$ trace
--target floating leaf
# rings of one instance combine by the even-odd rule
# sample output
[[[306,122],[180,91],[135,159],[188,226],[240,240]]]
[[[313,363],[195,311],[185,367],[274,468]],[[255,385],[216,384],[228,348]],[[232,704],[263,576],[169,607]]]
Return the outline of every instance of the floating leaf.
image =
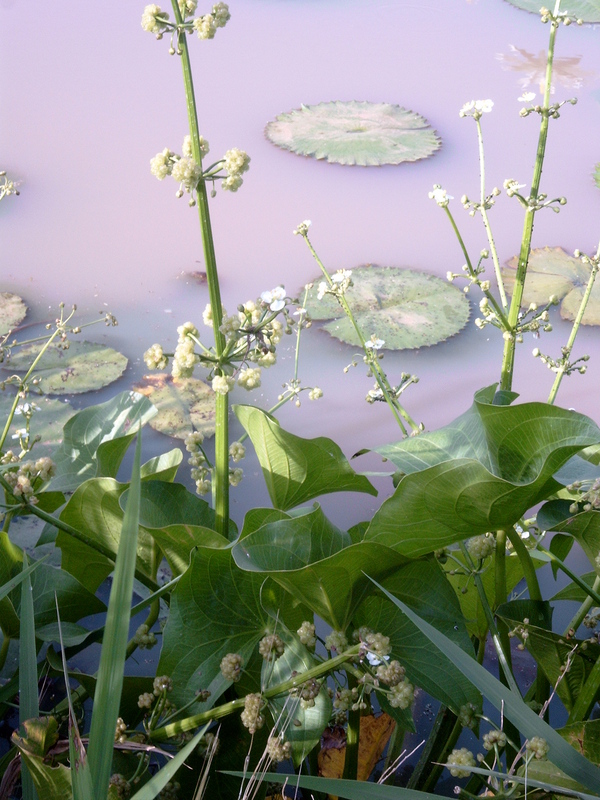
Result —
[[[526,307],[531,303],[542,305],[547,303],[552,294],[562,301],[560,309],[561,316],[568,320],[574,320],[578,312],[591,272],[590,266],[569,255],[560,247],[545,247],[531,250],[522,302],[522,306]],[[600,282],[596,281],[592,290],[582,322],[586,325],[600,325]],[[515,282],[518,257],[514,256],[502,270],[503,276],[507,290],[512,293]]]
[[[0,336],[6,334],[22,321],[26,314],[27,308],[25,304],[21,298],[15,294],[8,292],[0,292]]]
[[[40,436],[40,440],[35,446],[32,456],[36,458],[51,454],[62,440],[63,427],[74,414],[74,410],[66,401],[32,395],[26,401],[35,407],[30,424],[30,433],[31,439]],[[14,394],[7,389],[0,393],[0,419],[6,419],[14,401]],[[16,414],[9,432],[8,441],[17,442],[12,439],[16,430],[25,427],[25,420],[22,414]]]
[[[468,321],[470,310],[465,294],[446,281],[427,273],[402,268],[365,265],[352,270],[353,285],[346,291],[346,298],[363,333],[367,338],[374,335],[384,340],[384,349],[414,349],[439,343],[459,332]],[[311,317],[315,320],[333,320],[322,327],[334,337],[358,347],[360,342],[352,324],[333,295],[326,294],[320,301],[317,296],[320,279],[316,278],[306,304]]]
[[[350,101],[350,102],[333,101],[311,106],[302,105],[300,109],[281,114],[267,125],[265,133],[268,139],[281,148],[303,155],[347,165],[376,166],[414,161],[427,158],[440,148],[440,139],[425,118],[416,113],[393,104]]]
[[[117,380],[123,373],[127,365],[127,358],[117,351],[100,344],[83,341],[71,341],[67,350],[61,349],[57,344],[51,344],[43,356],[35,372],[40,379],[40,388],[46,394],[73,394],[97,390]],[[27,371],[43,345],[39,344],[32,344],[21,349],[11,357],[9,364],[4,366],[12,371]]]
[[[194,430],[200,431],[204,436],[213,436],[215,429],[215,395],[211,387],[199,379],[191,378],[183,378],[175,379],[167,373],[144,376],[141,383],[132,388],[138,392],[148,397],[158,410],[158,414],[150,421],[150,427],[162,433],[176,438],[183,439]]]
[[[595,23],[600,22],[600,0],[569,0],[569,4],[565,3],[565,8],[560,11],[568,10],[569,15],[582,19],[585,23]],[[510,4],[520,9],[534,13],[538,15],[541,7],[539,0],[507,0]],[[553,4],[548,4],[552,10]]]

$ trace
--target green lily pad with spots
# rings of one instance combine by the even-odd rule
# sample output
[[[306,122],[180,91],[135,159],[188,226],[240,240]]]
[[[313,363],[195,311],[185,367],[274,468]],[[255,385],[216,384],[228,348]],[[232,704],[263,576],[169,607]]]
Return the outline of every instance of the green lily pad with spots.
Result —
[[[332,101],[311,106],[305,105],[286,113],[282,113],[267,125],[265,132],[268,139],[275,145],[298,154],[345,165],[376,166],[415,161],[426,158],[436,152],[441,145],[441,140],[425,118],[414,112],[393,104],[352,101],[348,102]]]
[[[52,395],[75,394],[97,390],[117,380],[123,373],[127,365],[127,357],[113,349],[100,344],[83,341],[70,341],[68,349],[61,349],[56,343],[50,345],[37,366],[35,374],[40,380],[39,386],[43,393]],[[35,343],[14,351],[9,363],[2,366],[12,372],[27,372],[43,345]]]
[[[207,438],[215,433],[215,394],[211,387],[199,379],[191,378],[181,378],[175,379],[166,372],[144,376],[142,382],[133,387],[134,390],[146,396],[158,410],[158,414],[151,419],[149,423],[152,428],[171,437],[183,439],[194,430],[201,432]]]
[[[571,256],[559,247],[546,247],[532,250],[530,255],[522,302],[522,307],[527,307],[533,302],[539,306],[547,304],[550,296],[554,295],[561,301],[560,312],[563,319],[572,320],[576,318],[591,272],[590,266]],[[586,325],[600,325],[600,282],[596,278],[582,322]],[[508,292],[512,294],[515,282],[518,257],[514,256],[501,271]]]
[[[365,265],[351,271],[353,285],[346,291],[346,298],[366,340],[373,336],[384,341],[383,349],[395,350],[419,348],[436,344],[458,333],[467,323],[470,312],[469,303],[463,292],[448,282],[430,274],[402,268],[371,265]],[[307,300],[307,309],[313,320],[332,320],[322,327],[333,336],[349,344],[359,346],[360,342],[352,324],[333,295],[326,294],[319,301],[318,288],[323,279],[316,278]]]
[[[595,23],[600,22],[600,0],[569,0],[562,5],[561,11],[567,11],[570,16],[574,16],[582,20],[586,23]],[[507,0],[510,4],[520,9],[534,13],[539,16],[541,5],[540,0]],[[551,11],[554,6],[553,2],[546,4]]]
[[[32,453],[32,457],[49,456],[63,439],[63,427],[75,412],[73,408],[65,401],[53,398],[30,395],[27,401],[20,401],[21,408],[27,403],[33,407],[30,426],[30,434],[32,438],[40,436],[40,441],[36,444]],[[25,419],[22,413],[14,416],[7,440],[7,448],[15,450],[20,449],[16,431],[25,427]],[[11,409],[15,395],[14,391],[7,387],[4,391],[0,392],[0,419],[6,420]]]
[[[8,292],[0,292],[0,336],[5,335],[23,320],[27,311],[27,307],[23,301],[18,295]]]

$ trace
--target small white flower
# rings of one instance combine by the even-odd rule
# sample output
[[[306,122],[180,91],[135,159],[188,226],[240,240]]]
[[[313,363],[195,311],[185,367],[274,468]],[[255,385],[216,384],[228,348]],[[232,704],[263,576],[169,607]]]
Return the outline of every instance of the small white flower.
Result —
[[[294,235],[299,235],[306,236],[308,232],[308,229],[312,224],[310,220],[304,220],[293,232]]]
[[[25,428],[20,428],[15,431],[15,434],[12,435],[12,439],[20,439],[26,436],[27,432]]]
[[[365,342],[365,347],[369,349],[378,350],[384,346],[385,342],[384,340],[376,338],[374,334],[370,339]]]
[[[532,101],[535,97],[536,93],[532,92],[528,91],[530,92],[524,92],[518,99],[519,102],[523,102],[527,103]]]
[[[383,659],[378,658],[375,654],[370,651],[368,651],[366,655],[367,660],[371,666],[377,666],[382,664],[382,661],[389,661],[390,657],[389,655],[384,656]]]
[[[331,279],[334,284],[341,284],[345,281],[349,280],[351,276],[350,270],[338,270],[332,277]]]
[[[487,113],[491,112],[494,104],[492,100],[488,99],[482,100],[475,101],[475,110],[476,110],[482,113]]]
[[[470,101],[466,103],[465,103],[460,110],[460,114],[463,115],[473,109],[475,105],[475,101]]]
[[[319,300],[323,298],[327,292],[328,287],[326,282],[324,281],[323,281],[319,283],[317,298]]]
[[[272,290],[261,293],[261,298],[269,307],[271,311],[281,311],[285,306],[285,301],[286,293],[284,287],[281,285]]]
[[[438,184],[435,184],[433,189],[428,195],[430,199],[434,200],[440,207],[444,208],[448,206],[450,200],[455,198],[452,196],[448,195],[447,191]]]

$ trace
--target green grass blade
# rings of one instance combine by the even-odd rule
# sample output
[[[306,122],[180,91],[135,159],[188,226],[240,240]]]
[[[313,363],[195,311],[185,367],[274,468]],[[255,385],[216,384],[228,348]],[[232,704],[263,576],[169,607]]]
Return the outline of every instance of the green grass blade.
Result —
[[[26,720],[39,717],[37,657],[36,646],[33,598],[30,576],[30,571],[23,579],[21,585],[21,607],[19,663],[19,721],[21,726]],[[22,769],[22,788],[24,800],[37,800],[37,796],[31,775],[24,763]],[[27,556],[24,551],[23,556],[23,570],[27,570],[28,565]]]
[[[372,582],[428,637],[435,647],[446,655],[498,710],[503,712],[528,739],[538,736],[546,740],[549,746],[549,760],[571,777],[595,793],[600,785],[600,769],[569,745],[560,735],[529,708],[522,699],[504,686],[485,669],[453,642],[416,614],[407,606],[388,592],[377,581]]]
[[[94,795],[93,783],[86,752],[78,728],[72,702],[68,671],[63,642],[59,607],[57,598],[55,593],[56,608],[63,670],[69,713],[68,719],[69,741],[69,752],[73,800],[91,800]]]
[[[178,769],[182,766],[186,759],[195,749],[209,726],[208,724],[201,729],[187,745],[180,750],[174,758],[169,761],[154,775],[152,779],[130,798],[130,800],[153,800],[165,786],[174,776]]]
[[[120,705],[129,628],[129,610],[131,606],[136,562],[140,493],[140,456],[141,442],[138,436],[129,494],[122,526],[106,620],[89,738],[88,759],[94,781],[95,797],[99,800],[106,800],[111,770],[115,731]]]
[[[26,568],[24,567],[20,573],[4,584],[0,588],[0,600],[6,596],[24,580],[29,577],[34,570],[50,556],[46,555]]]
[[[311,791],[320,792],[343,798],[347,800],[439,800],[439,795],[416,790],[367,782],[341,779],[331,779],[313,776],[276,773],[267,773],[262,776],[263,781],[281,784],[287,781],[287,787],[293,789],[297,786]],[[249,773],[234,771],[224,771],[224,774],[240,777],[250,778]],[[138,800],[136,795],[132,800]]]

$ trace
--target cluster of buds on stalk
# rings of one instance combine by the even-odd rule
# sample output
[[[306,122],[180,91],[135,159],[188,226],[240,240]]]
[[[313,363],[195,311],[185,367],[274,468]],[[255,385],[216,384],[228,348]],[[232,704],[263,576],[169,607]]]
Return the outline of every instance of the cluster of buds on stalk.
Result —
[[[171,55],[182,55],[181,42],[183,37],[187,34],[196,33],[199,39],[214,39],[217,29],[225,27],[231,16],[228,5],[223,2],[218,2],[212,6],[212,10],[208,13],[201,16],[193,17],[197,8],[197,0],[178,0],[181,21],[171,22],[168,12],[162,11],[161,7],[155,4],[150,4],[145,7],[142,16],[141,25],[144,30],[155,35],[158,40],[162,39],[166,32],[171,34],[169,51]]]
[[[557,26],[561,24],[568,26],[574,23],[580,26],[584,24],[584,20],[567,12],[569,11],[561,12],[555,15],[546,7],[542,6],[539,11],[541,18],[541,22],[545,24],[549,22],[554,26]]]

